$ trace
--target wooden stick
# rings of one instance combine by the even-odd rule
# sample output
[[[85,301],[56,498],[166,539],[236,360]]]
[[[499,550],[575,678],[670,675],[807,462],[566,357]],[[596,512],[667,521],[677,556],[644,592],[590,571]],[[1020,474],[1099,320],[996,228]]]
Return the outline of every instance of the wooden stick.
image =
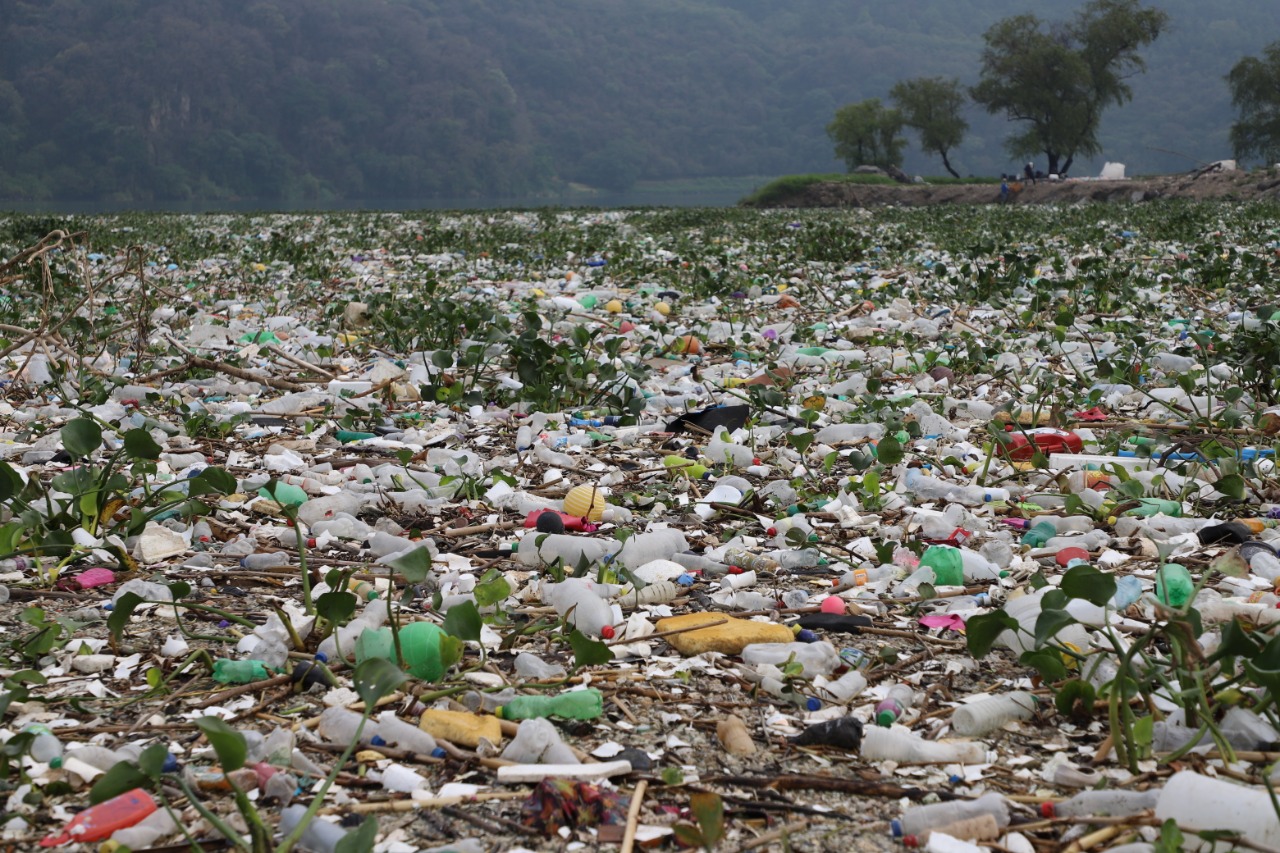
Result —
[[[298,392],[306,390],[305,386],[289,381],[266,375],[261,375],[245,369],[235,367],[205,358],[193,355],[189,358],[193,367],[220,372],[247,381],[256,382],[285,391]]]
[[[320,810],[320,814],[332,814],[350,812],[361,814],[384,812],[398,812],[411,811],[421,808],[437,808],[467,804],[467,803],[526,798],[530,793],[524,790],[507,792],[488,792],[467,796],[439,797],[420,800],[399,800],[363,803],[340,806],[325,807]]]
[[[638,824],[638,817],[645,792],[649,783],[645,780],[640,780],[632,796],[628,812],[626,827],[620,853],[631,853],[634,845]]]
[[[334,374],[302,359],[292,355],[283,350],[274,344],[267,344],[267,349],[276,355],[303,369],[331,380],[337,379]]]

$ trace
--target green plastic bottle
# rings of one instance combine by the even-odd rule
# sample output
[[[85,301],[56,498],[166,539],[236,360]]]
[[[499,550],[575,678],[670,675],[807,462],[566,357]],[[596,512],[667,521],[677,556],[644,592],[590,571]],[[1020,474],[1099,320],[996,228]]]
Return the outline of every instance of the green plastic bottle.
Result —
[[[1155,593],[1159,601],[1171,607],[1178,608],[1182,607],[1189,601],[1194,590],[1195,585],[1189,572],[1183,565],[1175,563],[1166,563],[1157,572]]]
[[[497,709],[497,715],[503,719],[516,720],[555,716],[571,719],[589,720],[597,718],[603,713],[603,697],[600,691],[594,688],[551,695],[519,696]]]
[[[1021,544],[1036,548],[1043,547],[1048,540],[1057,535],[1056,527],[1049,521],[1040,521],[1025,531],[1020,540]]]
[[[1149,498],[1142,498],[1138,507],[1129,510],[1124,514],[1130,516],[1149,517],[1159,514],[1164,514],[1171,517],[1181,517],[1183,513],[1181,502],[1168,500]]]
[[[447,668],[444,662],[442,642],[446,636],[440,626],[427,622],[415,622],[403,626],[399,629],[400,649],[406,668],[410,674],[425,681],[433,682],[441,679]],[[357,638],[354,650],[357,664],[374,657],[395,661],[394,640],[390,628],[366,629]]]
[[[213,674],[214,681],[224,684],[245,684],[268,679],[271,675],[265,664],[259,660],[234,660],[221,658],[214,661]]]
[[[295,507],[300,506],[310,498],[303,489],[294,485],[277,481],[274,485],[274,491],[270,491],[264,486],[258,490],[259,496],[275,501],[281,505]]]
[[[341,443],[347,443],[369,439],[377,438],[375,433],[359,431],[345,430],[338,430],[335,434],[336,439]]]
[[[933,545],[925,551],[920,562],[920,567],[930,567],[934,572],[936,585],[947,586],[964,586],[963,560],[959,550],[951,546],[939,545]]]

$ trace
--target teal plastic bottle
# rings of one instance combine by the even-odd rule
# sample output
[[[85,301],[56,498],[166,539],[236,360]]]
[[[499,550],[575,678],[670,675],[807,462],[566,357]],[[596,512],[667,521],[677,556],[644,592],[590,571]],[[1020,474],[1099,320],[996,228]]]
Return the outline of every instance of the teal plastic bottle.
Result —
[[[587,720],[597,718],[603,713],[603,697],[600,691],[593,687],[578,691],[571,691],[549,696],[519,696],[497,709],[497,715],[503,719],[516,720],[555,716],[571,719]]]

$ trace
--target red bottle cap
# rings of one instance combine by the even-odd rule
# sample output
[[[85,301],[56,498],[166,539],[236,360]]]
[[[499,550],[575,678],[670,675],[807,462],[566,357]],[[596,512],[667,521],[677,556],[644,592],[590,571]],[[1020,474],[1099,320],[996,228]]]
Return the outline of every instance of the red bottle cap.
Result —
[[[1040,804],[1040,812],[1042,817],[1048,819],[1054,818],[1056,816],[1055,811],[1055,804],[1049,800]]]

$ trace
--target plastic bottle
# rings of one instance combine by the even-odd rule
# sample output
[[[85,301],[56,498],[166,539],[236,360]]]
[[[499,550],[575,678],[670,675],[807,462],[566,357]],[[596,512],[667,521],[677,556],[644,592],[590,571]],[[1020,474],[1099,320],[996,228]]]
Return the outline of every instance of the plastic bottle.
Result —
[[[677,553],[685,551],[688,547],[687,540],[681,531],[674,529],[661,529],[648,531],[629,537],[618,552],[615,559],[628,569],[636,569],[655,560],[669,560]]]
[[[372,720],[368,725],[373,727],[375,733],[368,743],[377,746],[380,742],[396,748],[424,755],[432,755],[438,752],[438,747],[433,737],[415,725],[402,721],[392,709],[379,713],[375,724]]]
[[[425,777],[410,768],[403,765],[392,763],[382,771],[382,784],[384,789],[391,792],[410,793],[423,789],[427,787],[427,781]]]
[[[593,687],[546,696],[519,696],[498,709],[497,715],[503,719],[516,720],[553,716],[584,720],[595,719],[603,713],[603,698],[601,692]]]
[[[1155,805],[1155,816],[1160,821],[1172,818],[1181,826],[1197,830],[1233,830],[1254,844],[1269,848],[1280,848],[1280,823],[1273,808],[1269,792],[1264,788],[1246,786],[1202,775],[1190,770],[1184,770],[1171,777],[1161,791]]]
[[[727,564],[716,561],[704,556],[687,552],[680,552],[672,555],[669,559],[692,571],[697,571],[702,573],[704,577],[712,578],[721,577],[727,574],[731,567]]]
[[[769,557],[748,552],[741,549],[731,549],[724,554],[724,559],[727,564],[747,570],[762,572],[775,572],[779,567],[776,561]]]
[[[818,698],[805,695],[797,691],[787,682],[773,676],[766,676],[759,681],[759,688],[773,696],[791,704],[802,710],[811,712],[820,710],[822,703]]]
[[[1046,802],[1041,805],[1041,815],[1047,818],[1060,817],[1110,816],[1115,817],[1130,816],[1154,807],[1160,794],[1159,788],[1145,791],[1115,789],[1083,791],[1061,802]]]
[[[801,664],[804,678],[812,678],[817,675],[829,675],[843,664],[838,652],[830,643],[824,641],[813,643],[792,642],[788,643],[753,643],[744,647],[741,656],[743,662],[751,665],[766,664],[781,666],[794,656],[794,662]]]
[[[110,769],[120,762],[130,760],[130,756],[120,751],[109,749],[104,747],[87,745],[66,749],[62,757],[63,766],[67,768],[68,762],[75,761],[104,772]]]
[[[141,850],[151,847],[159,840],[180,831],[180,827],[167,809],[158,809],[135,825],[115,831],[111,836],[111,842],[133,850]]]
[[[548,680],[566,677],[567,670],[561,665],[547,663],[537,656],[528,652],[522,652],[514,659],[514,669],[517,675],[526,678],[531,678],[541,680]]]
[[[821,552],[813,548],[804,549],[783,551],[778,555],[777,560],[780,569],[789,570],[819,566],[823,558]]]
[[[894,578],[899,571],[892,565],[883,565],[878,567],[866,568],[857,568],[843,574],[838,580],[835,586],[835,590],[844,590],[867,585]]]
[[[317,726],[318,733],[330,743],[342,745],[356,742],[358,729],[359,731],[359,743],[369,746],[377,732],[377,725],[372,721],[367,721],[362,730],[360,728],[361,715],[340,706],[328,707],[321,713]]]
[[[978,840],[996,840],[1003,832],[994,815],[984,814],[951,823],[925,831],[918,835],[909,835],[902,838],[903,846],[909,848],[918,848],[926,844],[928,850],[937,850],[935,839],[940,836],[946,836],[956,839],[971,841]]]
[[[945,586],[960,586],[964,584],[963,559],[959,549],[950,546],[940,545],[929,546],[922,556],[920,562],[921,570],[927,568],[933,570],[934,584]]]
[[[1264,551],[1257,551],[1249,557],[1250,569],[1252,573],[1273,583],[1280,579],[1280,557]]]
[[[552,563],[559,559],[567,569],[573,569],[585,558],[589,564],[599,563],[608,555],[616,552],[620,544],[614,540],[606,540],[566,534],[551,534],[529,533],[513,548],[517,559],[522,565],[533,568]]]
[[[23,727],[22,731],[32,733],[34,737],[27,753],[36,761],[57,766],[63,754],[63,746],[59,738],[54,734],[50,728],[42,724],[34,723]]]
[[[1054,524],[1046,520],[1041,520],[1024,532],[1020,539],[1021,544],[1034,548],[1043,547],[1046,542],[1057,534],[1057,530]]]
[[[919,836],[923,832],[984,815],[993,816],[1001,829],[1010,824],[1009,804],[1003,796],[992,791],[972,800],[956,800],[912,807],[905,810],[901,818],[891,821],[891,831],[896,838],[911,835]]]
[[[53,847],[75,842],[92,842],[106,839],[116,831],[136,825],[156,810],[157,806],[149,793],[139,787],[79,812],[73,817],[59,834],[41,840],[41,847]]]
[[[912,705],[914,701],[914,692],[910,686],[900,683],[891,685],[888,689],[886,697],[878,702],[875,707],[876,722],[879,726],[889,727],[899,720]]]
[[[824,676],[818,676],[814,682],[815,690],[821,695],[838,704],[845,704],[860,695],[867,688],[867,681],[863,673],[856,669],[852,669],[833,681],[827,681]]]
[[[613,606],[598,595],[597,584],[585,578],[568,578],[560,583],[542,583],[541,594],[543,601],[555,608],[558,614],[570,624],[590,638],[612,636],[614,623],[622,620],[614,613]]]
[[[269,679],[271,675],[266,666],[261,660],[233,660],[222,658],[214,661],[213,676],[214,680],[222,684],[244,684]]]
[[[400,653],[406,668],[415,677],[428,681],[438,681],[445,673],[441,644],[445,635],[442,629],[433,623],[422,621],[405,624],[399,629]],[[390,660],[395,658],[395,642],[390,628],[364,629],[354,643],[354,650],[357,664],[374,657]]]
[[[289,565],[291,561],[290,556],[284,552],[268,552],[247,555],[240,560],[241,568],[258,571]]]
[[[563,742],[555,725],[545,718],[525,719],[519,726],[516,736],[500,755],[502,759],[524,764],[580,764],[579,760],[572,750]]]
[[[868,760],[886,760],[944,764],[949,763],[975,764],[984,763],[987,759],[985,747],[979,742],[958,741],[946,742],[925,740],[913,734],[910,730],[897,726],[892,728],[872,727],[866,731],[860,755]]]
[[[1166,563],[1157,570],[1155,594],[1157,599],[1162,603],[1174,608],[1181,608],[1189,601],[1194,591],[1195,585],[1188,570],[1180,564],[1174,563]]]
[[[951,720],[952,727],[956,734],[963,736],[980,736],[997,729],[1011,721],[1030,719],[1034,714],[1037,702],[1036,696],[1020,690],[1012,693],[989,697],[972,703],[962,705],[953,712]]]
[[[969,583],[996,580],[1001,576],[1001,570],[997,565],[979,553],[971,550],[962,548],[958,549],[961,557],[963,581]]]
[[[300,835],[300,846],[314,853],[334,853],[338,844],[348,834],[348,830],[315,815]],[[281,812],[279,826],[282,836],[287,836],[298,826],[306,814],[307,808],[301,805],[290,805]]]
[[[1123,610],[1138,601],[1144,592],[1143,584],[1137,577],[1130,575],[1125,575],[1116,578],[1116,591],[1110,602],[1110,606],[1117,610]]]

